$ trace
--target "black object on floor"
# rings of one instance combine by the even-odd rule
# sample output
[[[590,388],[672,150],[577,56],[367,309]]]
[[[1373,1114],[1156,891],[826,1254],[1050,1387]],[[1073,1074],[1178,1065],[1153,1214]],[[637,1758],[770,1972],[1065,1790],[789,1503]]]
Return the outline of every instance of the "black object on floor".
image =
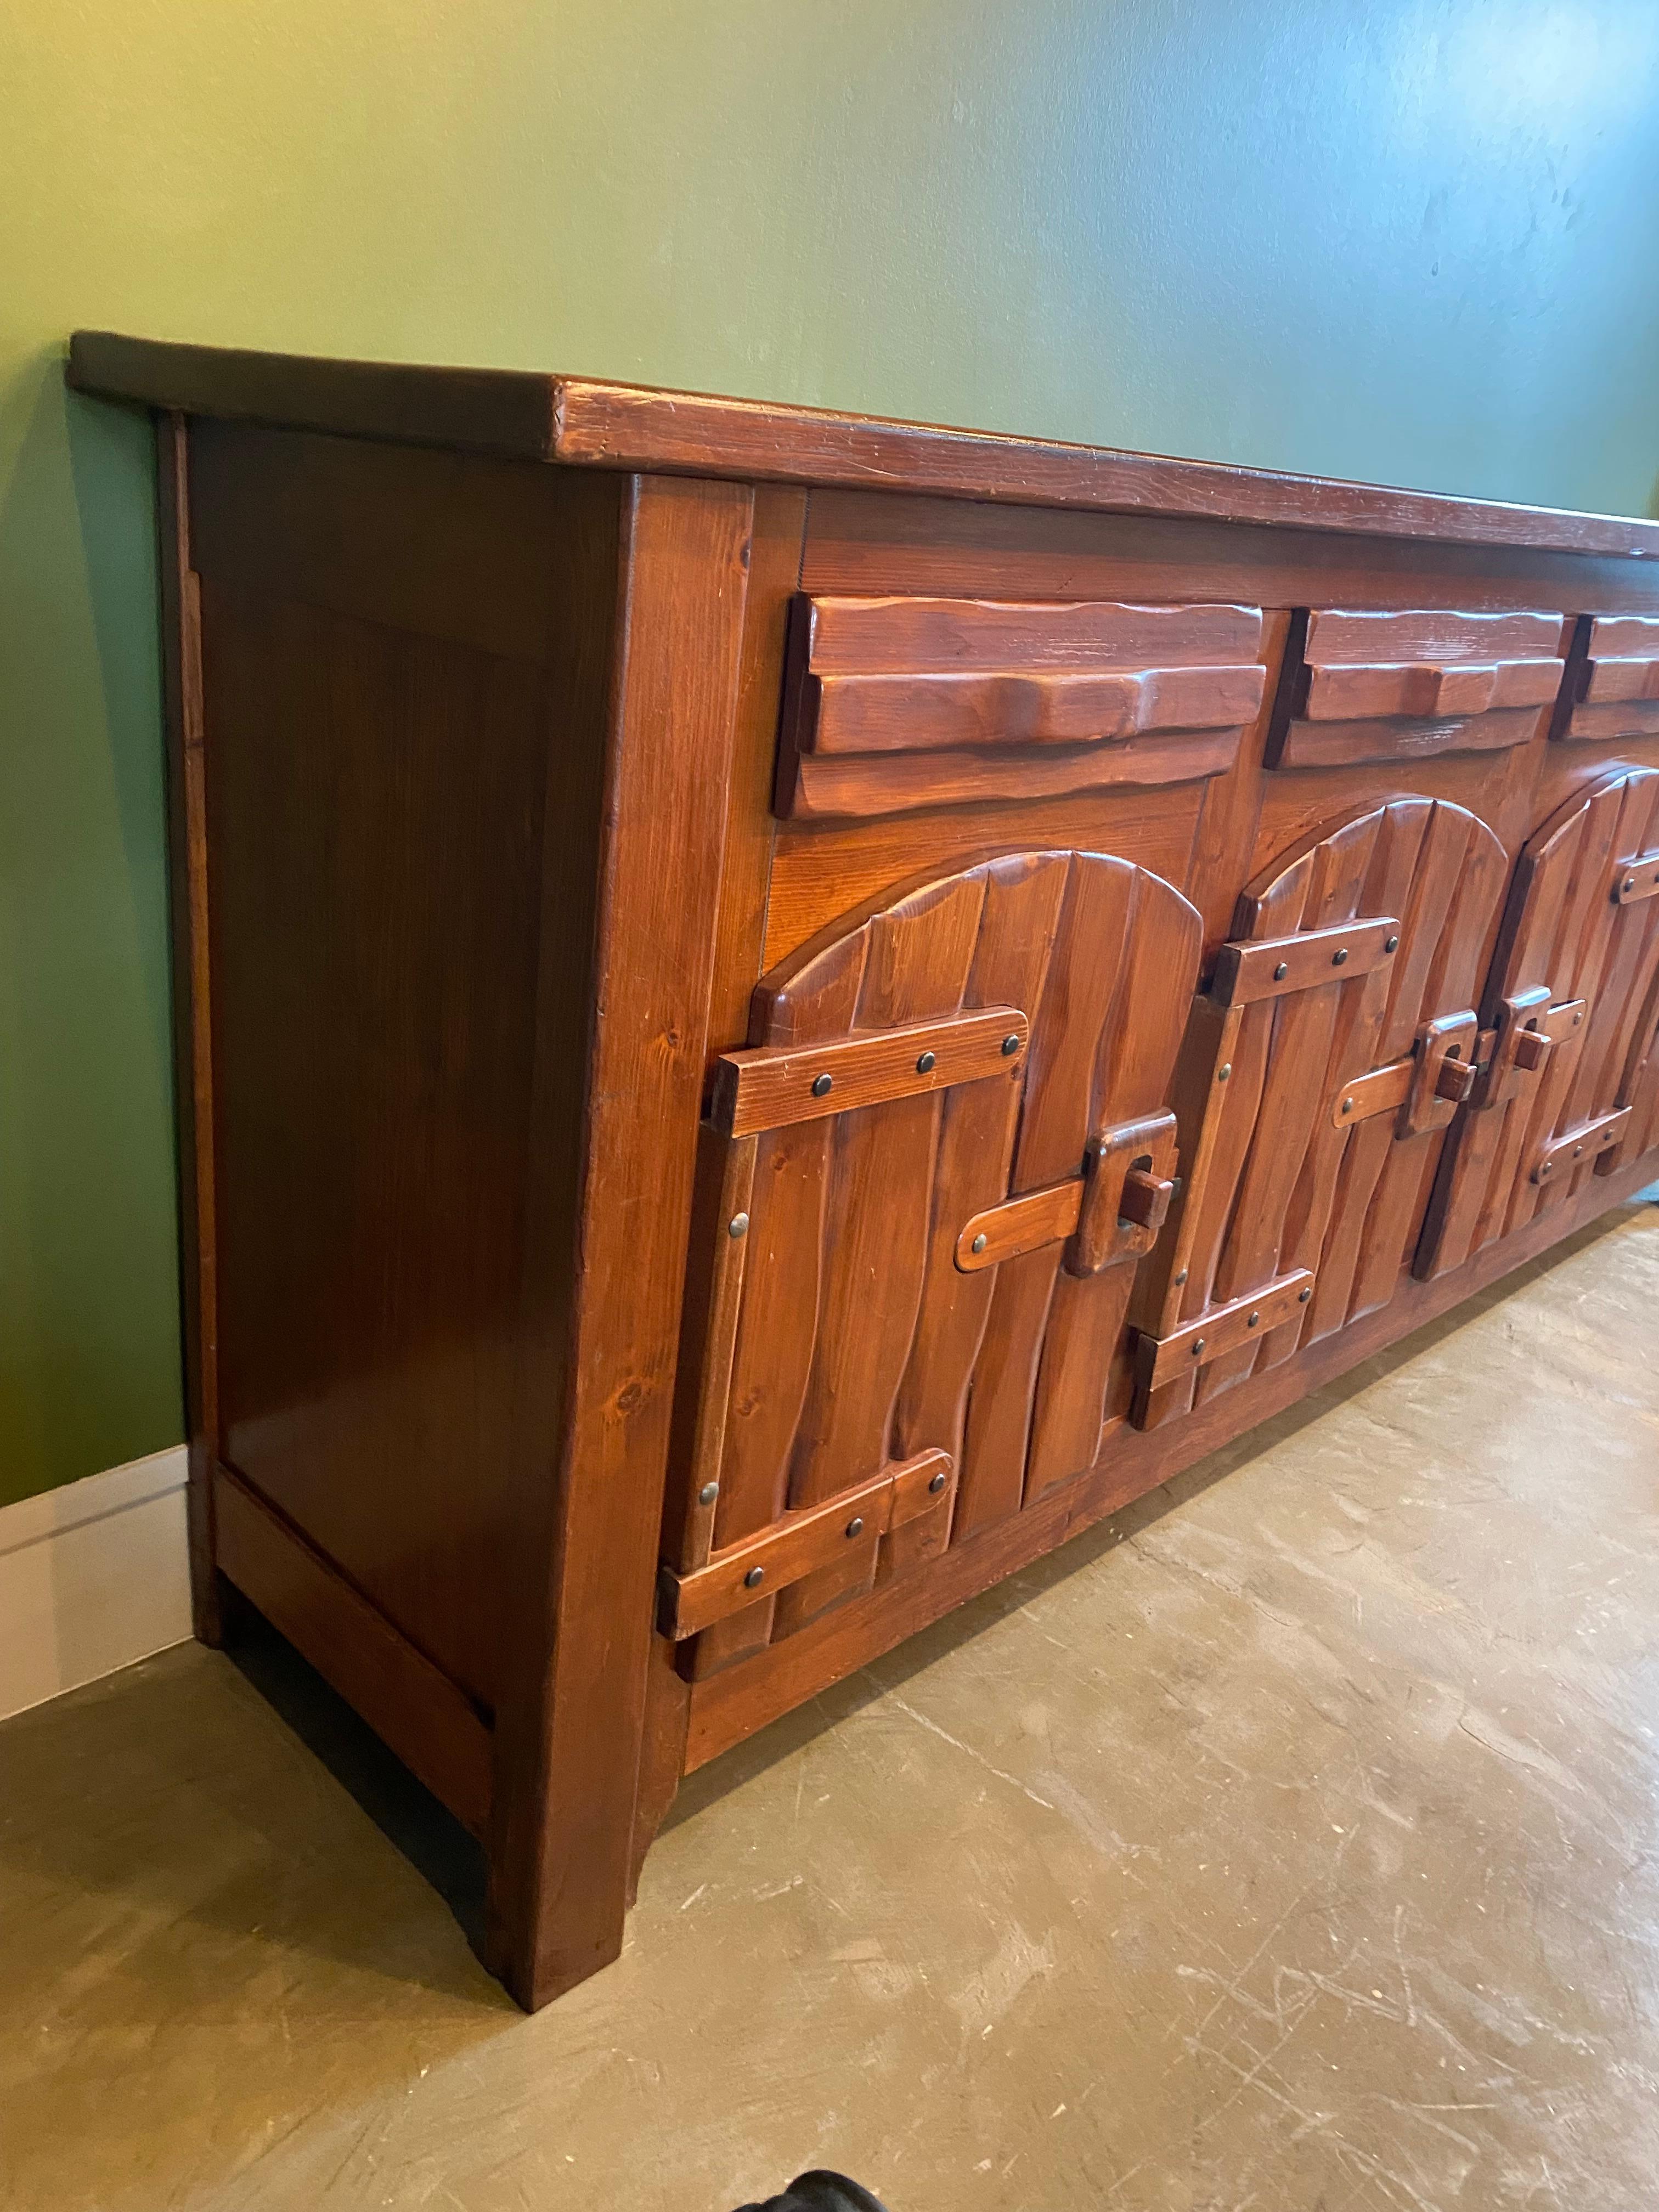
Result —
[[[797,2177],[782,2194],[765,2201],[736,2208],[736,2212],[886,2212],[879,2201],[857,2183],[842,2175],[825,2170],[814,2170]]]

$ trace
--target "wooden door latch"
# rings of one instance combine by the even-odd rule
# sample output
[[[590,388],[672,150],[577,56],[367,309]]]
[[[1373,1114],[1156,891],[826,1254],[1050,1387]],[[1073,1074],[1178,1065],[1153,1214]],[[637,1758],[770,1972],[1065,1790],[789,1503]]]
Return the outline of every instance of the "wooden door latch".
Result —
[[[1398,1109],[1395,1137],[1404,1140],[1446,1126],[1474,1091],[1480,1070],[1478,1017],[1471,1009],[1425,1022],[1419,1030],[1411,1054],[1340,1086],[1329,1113],[1333,1127],[1346,1128],[1388,1111]]]
[[[1504,1103],[1521,1094],[1523,1076],[1541,1073],[1555,1051],[1581,1031],[1588,1015],[1589,1001],[1582,999],[1552,1004],[1552,988],[1547,984],[1529,988],[1498,1000],[1493,1029],[1480,1032],[1478,1078],[1468,1103],[1479,1111]]]
[[[1166,1219],[1176,1188],[1176,1124],[1174,1114],[1167,1111],[1112,1127],[1090,1139],[1081,1174],[1061,1182],[1010,1199],[971,1218],[956,1239],[955,1264],[963,1273],[976,1272],[1063,1239],[1067,1243],[1062,1263],[1067,1273],[1084,1278],[1150,1252]]]

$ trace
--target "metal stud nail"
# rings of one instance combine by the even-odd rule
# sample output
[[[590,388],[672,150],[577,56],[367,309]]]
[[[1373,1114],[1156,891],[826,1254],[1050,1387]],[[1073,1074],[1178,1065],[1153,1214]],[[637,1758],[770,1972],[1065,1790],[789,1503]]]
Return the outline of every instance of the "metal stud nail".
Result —
[[[1574,1146],[1572,1157],[1576,1159],[1581,1157],[1583,1151],[1583,1146],[1581,1143]]]
[[[1633,876],[1626,878],[1622,888],[1624,892],[1627,894],[1634,889],[1635,879]]]
[[[744,1578],[744,1588],[754,1589],[759,1587],[764,1577],[764,1569],[757,1565],[749,1570]]]
[[[1298,1303],[1306,1304],[1310,1300],[1312,1293],[1311,1286],[1304,1286],[1298,1292]]]
[[[1247,1326],[1253,1328],[1259,1324],[1261,1318],[1261,1313],[1257,1310],[1249,1313],[1247,1318]]]
[[[1384,940],[1384,951],[1388,953],[1392,953],[1398,949],[1399,940],[1398,935],[1391,935]]]
[[[1573,1018],[1573,1026],[1578,1026],[1582,1021],[1583,1017],[1582,1011],[1574,1012]]]
[[[1003,1038],[1000,1048],[1003,1057],[1012,1056],[1019,1051],[1022,1040],[1018,1035],[1011,1034]]]
[[[747,1232],[750,1224],[750,1217],[746,1212],[741,1212],[732,1217],[728,1224],[728,1236],[734,1240],[742,1238]]]
[[[938,1495],[943,1492],[945,1486],[947,1478],[945,1473],[942,1470],[938,1472],[931,1478],[928,1487],[931,1494]]]
[[[1288,976],[1288,963],[1280,961],[1273,970],[1274,981],[1283,981]]]
[[[848,1539],[856,1538],[863,1531],[864,1524],[862,1517],[855,1515],[847,1525],[845,1533]]]
[[[710,1482],[702,1486],[698,1493],[699,1504],[704,1507],[711,1506],[716,1501],[719,1492],[718,1483]]]
[[[1188,1279],[1188,1270],[1183,1267],[1174,1276],[1173,1280],[1175,1286],[1178,1287],[1183,1285]]]
[[[976,1234],[971,1242],[970,1249],[975,1255],[981,1253],[986,1249],[988,1240],[986,1233],[981,1231]]]
[[[1346,1115],[1352,1112],[1355,1103],[1352,1097],[1346,1097],[1341,1102],[1340,1109],[1342,1114]]]
[[[1340,948],[1332,955],[1332,963],[1334,967],[1345,964],[1348,957],[1347,948]]]
[[[811,1094],[816,1097],[823,1097],[831,1091],[833,1079],[828,1072],[818,1075],[812,1082],[811,1087]]]
[[[917,1073],[925,1074],[931,1072],[936,1065],[936,1054],[931,1050],[926,1050],[918,1058],[916,1064]]]
[[[1206,1340],[1200,1336],[1194,1340],[1191,1348],[1191,1355],[1195,1358],[1200,1355],[1205,1348]]]
[[[1225,1083],[1229,1079],[1232,1071],[1231,1063],[1225,1063],[1218,1069],[1216,1080],[1219,1083]]]

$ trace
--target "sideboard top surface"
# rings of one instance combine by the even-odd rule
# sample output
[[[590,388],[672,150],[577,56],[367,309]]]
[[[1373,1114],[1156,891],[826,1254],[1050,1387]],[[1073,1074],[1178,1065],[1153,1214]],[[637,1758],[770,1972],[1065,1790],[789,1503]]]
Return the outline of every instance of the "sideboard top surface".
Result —
[[[67,378],[74,389],[176,411],[567,465],[860,488],[1021,505],[1188,518],[1500,547],[1659,559],[1659,521],[1595,515],[727,398],[675,392],[538,372],[356,362],[159,342],[105,332],[77,331],[71,341]]]

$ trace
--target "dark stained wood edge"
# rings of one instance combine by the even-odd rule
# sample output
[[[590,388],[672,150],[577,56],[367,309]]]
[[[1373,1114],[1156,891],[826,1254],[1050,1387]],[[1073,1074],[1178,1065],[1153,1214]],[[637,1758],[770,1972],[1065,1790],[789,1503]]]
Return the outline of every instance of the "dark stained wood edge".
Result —
[[[82,331],[70,339],[66,378],[72,389],[180,413],[538,460],[552,459],[553,380],[541,372],[446,368],[334,359],[151,341],[107,332]]]
[[[188,1468],[187,1521],[193,1627],[199,1640],[217,1646],[223,1634],[215,1561],[213,1459],[218,1449],[215,1215],[204,737],[199,589],[191,561],[188,425],[175,413],[157,422],[157,494],[172,959],[175,1113],[179,1164],[179,1236],[181,1268],[183,1362]]]
[[[1110,1436],[1106,1455],[1094,1469],[946,1552],[921,1576],[896,1580],[693,1687],[685,1767],[690,1773],[802,1702],[892,1649],[921,1629],[1372,1356],[1393,1346],[1632,1196],[1659,1173],[1659,1150],[1599,1182],[1592,1178],[1576,1200],[1486,1247],[1455,1270],[1426,1283],[1404,1277],[1393,1302],[1164,1427],[1146,1432],[1119,1427]]]
[[[232,1470],[219,1465],[213,1477],[220,1566],[228,1578],[316,1668],[428,1789],[476,1836],[486,1828],[491,1789],[492,1730],[466,1695]]]
[[[70,342],[68,377],[74,389],[171,410],[609,469],[917,491],[949,498],[1299,526],[1317,530],[1650,558],[1659,556],[1659,522],[1570,512],[702,394],[688,394],[531,372],[337,361],[155,342],[105,332],[77,331]]]
[[[550,1279],[531,1295],[564,1329],[546,1401],[525,1401],[526,1510],[539,1502],[542,1528],[522,1529],[520,1573],[540,1585],[516,1607],[512,1693],[501,1701],[489,1911],[491,1963],[522,2004],[535,2009],[618,1955],[633,1867],[636,1802],[657,1767],[647,1738],[647,1687],[699,1106],[705,1076],[714,946],[708,922],[720,890],[754,499],[745,486],[635,477],[622,500],[598,838],[568,792],[570,732],[553,746],[558,820],[543,864],[549,891],[541,957],[547,1016],[538,1048],[538,1088],[563,1089],[573,1049],[568,1008],[591,1006],[573,1220],[568,1197],[550,1186],[532,1202],[532,1266]],[[591,947],[569,944],[562,875],[580,860],[584,828],[599,867]]]

